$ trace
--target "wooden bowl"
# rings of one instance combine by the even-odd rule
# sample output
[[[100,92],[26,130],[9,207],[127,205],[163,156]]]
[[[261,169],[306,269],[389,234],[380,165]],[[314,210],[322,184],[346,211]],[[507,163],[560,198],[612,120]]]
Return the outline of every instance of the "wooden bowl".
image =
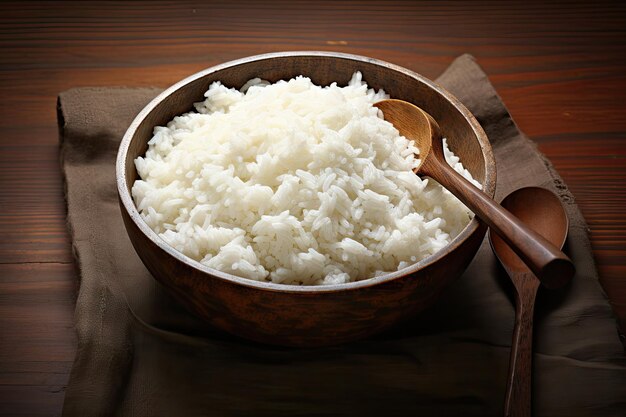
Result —
[[[410,101],[427,111],[439,122],[451,148],[461,159],[464,165],[482,185],[485,192],[492,197],[495,189],[495,162],[487,136],[471,113],[452,95],[431,81],[402,67],[366,57],[328,52],[287,52],[259,55],[230,62],[207,69],[189,77],[167,89],[147,105],[132,122],[121,143],[117,159],[117,182],[122,215],[129,236],[138,254],[153,276],[192,312],[219,328],[236,335],[259,342],[279,345],[308,347],[337,344],[366,337],[383,330],[432,304],[445,286],[461,274],[475,255],[485,235],[486,226],[475,218],[444,250],[405,269],[362,281],[339,285],[317,286],[295,286],[253,281],[209,268],[187,257],[166,244],[141,218],[131,197],[130,190],[138,176],[133,161],[145,153],[154,127],[164,125],[174,117],[192,109],[192,103],[203,100],[203,94],[212,82],[219,80],[226,86],[239,88],[251,78],[258,77],[274,82],[281,79],[287,80],[300,74],[308,76],[318,85],[327,85],[336,81],[340,85],[346,85],[355,71],[359,70],[370,87],[383,89],[394,98]]]

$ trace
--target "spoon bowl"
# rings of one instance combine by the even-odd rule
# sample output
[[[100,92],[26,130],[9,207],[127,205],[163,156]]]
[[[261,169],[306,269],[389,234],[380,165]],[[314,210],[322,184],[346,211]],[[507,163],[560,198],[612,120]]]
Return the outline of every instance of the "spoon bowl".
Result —
[[[538,187],[525,187],[512,192],[502,201],[501,205],[532,229],[538,232],[556,247],[561,248],[565,242],[569,225],[569,220],[561,202],[555,194],[546,189]],[[528,268],[521,258],[511,249],[501,237],[490,231],[489,236],[495,254],[508,272],[519,272],[528,271]]]
[[[414,170],[415,174],[431,177],[456,196],[493,230],[501,236],[530,268],[546,287],[557,288],[565,285],[574,275],[575,269],[569,258],[547,239],[528,227],[521,221],[472,184],[449,165],[445,159],[441,130],[438,124],[428,113],[416,106],[403,100],[390,99],[378,102],[374,105],[381,110],[385,119],[392,124],[403,136],[414,141],[419,151],[419,164]]]
[[[401,135],[414,141],[416,146],[419,150],[419,165],[413,169],[416,174],[420,173],[425,175],[429,175],[430,170],[428,170],[430,162],[426,163],[434,157],[433,152],[440,152],[443,158],[443,148],[441,130],[437,122],[426,112],[420,108],[403,100],[391,99],[376,102],[374,106],[378,108],[383,112],[385,120],[391,122]]]

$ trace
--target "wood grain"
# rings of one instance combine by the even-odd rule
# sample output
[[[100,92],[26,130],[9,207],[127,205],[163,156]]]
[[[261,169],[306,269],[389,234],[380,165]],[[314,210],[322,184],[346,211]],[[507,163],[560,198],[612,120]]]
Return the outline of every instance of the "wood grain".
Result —
[[[532,395],[533,321],[534,310],[536,295],[540,283],[531,272],[522,273],[518,272],[510,275],[515,286],[515,303],[516,307],[515,324],[510,356],[509,375],[505,401],[504,412],[504,417],[530,417],[532,409]]]
[[[530,417],[532,413],[533,325],[535,301],[540,282],[524,262],[500,236],[489,229],[489,240],[492,248],[511,280],[515,289],[515,324],[510,355],[509,374],[505,400],[504,413],[505,417]],[[506,196],[502,203],[504,207],[558,248],[562,248],[566,240],[569,228],[569,219],[560,199],[554,194],[546,189],[535,187],[525,187]],[[537,208],[541,208],[542,212],[538,213]]]
[[[601,280],[622,325],[626,324],[626,181],[626,120],[622,93],[626,90],[626,4],[620,1],[568,2],[479,2],[319,1],[312,5],[307,1],[224,2],[32,2],[1,2],[0,7],[0,104],[2,135],[0,139],[0,229],[4,234],[0,246],[1,277],[15,277],[10,291],[3,282],[0,303],[4,312],[17,311],[3,318],[0,334],[0,415],[59,415],[65,382],[71,365],[73,340],[71,299],[76,283],[70,244],[65,229],[62,183],[58,167],[55,103],[57,93],[72,87],[102,85],[167,86],[186,76],[220,62],[260,53],[287,50],[329,50],[367,55],[392,62],[434,78],[458,55],[469,51],[477,57],[508,106],[520,128],[539,144],[539,149],[548,155],[571,189],[588,222]],[[41,305],[32,311],[19,306],[26,300],[28,306]],[[41,288],[34,290],[32,280],[37,279]]]

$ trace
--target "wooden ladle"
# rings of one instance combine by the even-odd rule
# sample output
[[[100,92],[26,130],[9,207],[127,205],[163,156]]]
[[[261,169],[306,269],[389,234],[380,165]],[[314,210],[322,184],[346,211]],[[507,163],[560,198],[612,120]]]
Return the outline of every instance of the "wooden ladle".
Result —
[[[493,250],[513,282],[515,289],[516,316],[510,357],[509,376],[505,400],[505,417],[531,417],[532,333],[534,305],[539,282],[523,262],[500,237],[490,232],[489,237]],[[526,224],[544,236],[556,246],[562,247],[567,235],[569,223],[566,213],[558,197],[546,189],[535,187],[528,187],[517,190],[510,194],[502,201],[502,205],[513,213]]]
[[[414,141],[419,151],[420,165],[413,170],[416,174],[431,177],[456,196],[493,230],[505,240],[530,268],[547,288],[557,288],[566,284],[574,274],[575,270],[571,260],[553,244],[531,229],[458,173],[445,161],[441,130],[436,121],[427,113],[418,107],[405,101],[391,99],[379,101],[375,104],[383,113],[385,120],[393,124],[403,136]]]

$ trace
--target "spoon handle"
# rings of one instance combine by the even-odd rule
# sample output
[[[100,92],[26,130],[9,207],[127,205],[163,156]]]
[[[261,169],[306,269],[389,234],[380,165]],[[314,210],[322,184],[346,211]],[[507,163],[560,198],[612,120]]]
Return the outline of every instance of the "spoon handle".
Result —
[[[531,272],[509,272],[516,288],[515,300],[516,304],[516,316],[510,358],[508,383],[506,392],[504,417],[531,417],[532,371],[532,355],[533,317],[535,300],[539,282]]]
[[[516,217],[472,184],[444,161],[428,157],[420,168],[420,172],[434,179],[456,196],[505,241],[536,275],[547,288],[558,288],[569,282],[575,271],[572,263],[568,257],[555,246],[542,236],[524,224]]]

